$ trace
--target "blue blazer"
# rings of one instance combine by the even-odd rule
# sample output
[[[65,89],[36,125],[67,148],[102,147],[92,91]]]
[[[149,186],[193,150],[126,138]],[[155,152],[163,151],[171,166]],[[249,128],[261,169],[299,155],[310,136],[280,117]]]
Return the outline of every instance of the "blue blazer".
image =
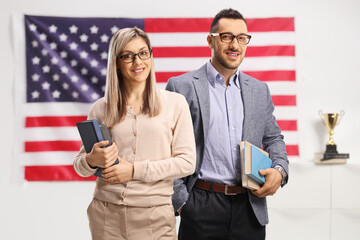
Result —
[[[263,146],[264,150],[268,152],[273,162],[273,166],[280,165],[288,174],[288,162],[285,145],[281,131],[277,124],[273,113],[274,107],[268,87],[266,84],[245,74],[240,72],[239,76],[244,109],[244,116],[242,140],[247,141],[259,147]],[[209,88],[205,64],[198,70],[175,77],[169,79],[166,88],[167,90],[177,92],[184,95],[189,105],[193,123],[196,145],[197,162],[194,174],[174,181],[174,192],[172,200],[175,211],[181,207],[186,202],[191,191],[198,177],[203,160],[204,147],[207,137],[210,113]],[[249,200],[255,214],[260,224],[264,225],[268,223],[268,213],[267,209],[266,198],[259,198],[248,191]]]

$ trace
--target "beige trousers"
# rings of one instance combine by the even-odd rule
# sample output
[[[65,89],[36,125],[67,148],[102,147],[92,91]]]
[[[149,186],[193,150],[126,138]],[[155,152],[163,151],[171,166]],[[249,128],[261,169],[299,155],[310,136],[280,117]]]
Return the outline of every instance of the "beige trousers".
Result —
[[[87,211],[90,229],[93,240],[169,240],[176,240],[176,221],[172,205],[165,205],[150,207],[133,207],[113,204],[95,199],[93,199],[89,206]]]

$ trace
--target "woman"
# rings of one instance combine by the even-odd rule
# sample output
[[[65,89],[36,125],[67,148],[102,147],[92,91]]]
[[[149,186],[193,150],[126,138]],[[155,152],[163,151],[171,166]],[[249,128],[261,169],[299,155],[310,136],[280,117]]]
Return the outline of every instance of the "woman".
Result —
[[[97,119],[100,124],[104,122],[109,128],[115,144],[105,148],[100,147],[107,145],[107,140],[95,144],[91,152],[87,155],[82,145],[79,153],[74,162],[74,169],[81,176],[87,177],[95,173],[98,167],[103,167],[102,178],[97,178],[93,201],[89,205],[88,214],[92,239],[177,239],[176,235],[174,210],[171,204],[171,196],[173,192],[173,179],[182,177],[193,173],[195,168],[195,144],[191,118],[187,102],[182,95],[162,90],[156,90],[156,85],[150,41],[146,33],[137,28],[124,28],[115,33],[110,42],[105,96],[94,103],[89,112],[88,119]],[[120,164],[113,165],[118,157]]]

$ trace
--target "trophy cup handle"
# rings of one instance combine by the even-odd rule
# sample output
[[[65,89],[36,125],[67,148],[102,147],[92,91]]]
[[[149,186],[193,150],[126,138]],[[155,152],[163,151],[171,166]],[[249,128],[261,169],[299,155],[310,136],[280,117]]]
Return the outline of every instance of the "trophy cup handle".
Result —
[[[339,124],[345,113],[343,110],[341,110],[339,116],[338,121],[336,125],[340,125]]]
[[[323,112],[322,110],[319,110],[318,113],[319,116],[324,124],[325,124],[325,122]]]

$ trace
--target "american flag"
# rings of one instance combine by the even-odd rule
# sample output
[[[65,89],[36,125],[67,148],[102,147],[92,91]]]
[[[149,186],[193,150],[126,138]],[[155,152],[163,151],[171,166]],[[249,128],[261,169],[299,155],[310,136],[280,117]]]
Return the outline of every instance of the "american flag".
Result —
[[[15,87],[17,101],[16,116],[21,124],[16,126],[18,134],[15,152],[15,156],[24,172],[24,179],[28,181],[92,181],[96,177],[81,178],[73,170],[72,163],[80,147],[80,139],[75,123],[86,119],[91,103],[104,95],[104,91],[109,42],[113,34],[120,28],[137,26],[147,32],[152,42],[158,88],[164,88],[169,77],[178,75],[198,68],[210,59],[211,53],[206,41],[212,18],[150,18],[140,19],[118,18],[79,18],[36,16],[24,15],[26,63],[26,76],[17,80]],[[242,71],[268,84],[276,107],[275,114],[284,136],[290,160],[299,157],[297,130],[297,120],[295,62],[295,37],[294,18],[255,18],[247,19],[249,33],[253,36],[241,67]]]

